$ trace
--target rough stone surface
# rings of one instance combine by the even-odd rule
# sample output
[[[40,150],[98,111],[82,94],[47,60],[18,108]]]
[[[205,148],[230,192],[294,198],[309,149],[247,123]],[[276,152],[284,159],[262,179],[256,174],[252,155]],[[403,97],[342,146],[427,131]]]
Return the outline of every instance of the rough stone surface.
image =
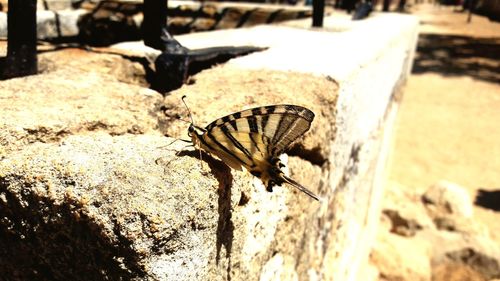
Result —
[[[467,265],[473,269],[478,272],[487,279],[497,278],[500,277],[500,265],[499,260],[484,254],[472,248],[465,248],[460,250],[456,251],[449,252],[446,254],[449,259],[453,261],[462,263]]]
[[[362,265],[357,276],[358,280],[369,281],[379,281],[380,272],[378,268],[370,261],[367,262],[362,264]]]
[[[260,276],[259,275],[259,280],[263,281],[282,280],[298,281],[299,279],[297,274],[294,270],[294,259],[287,256],[284,256],[280,254],[277,254],[269,260],[264,266]]]
[[[389,189],[384,199],[382,225],[379,229],[378,238],[372,251],[370,261],[378,268],[380,280],[444,280],[488,280],[498,277],[500,261],[500,248],[488,235],[488,231],[472,219],[450,214],[447,210],[438,213],[429,211],[428,204],[421,200],[422,195],[418,194],[413,190],[397,184],[392,184]]]
[[[376,243],[372,251],[371,256],[372,263],[376,264],[379,271],[379,276],[387,280],[406,280],[427,281],[431,281],[431,267],[430,258],[432,245],[424,240],[416,240],[403,237],[390,233],[379,233]]]
[[[445,263],[459,263],[470,267],[487,279],[497,278],[500,273],[499,269],[500,259],[500,246],[488,237],[471,234],[465,234],[454,232],[438,231],[440,232],[421,232],[420,237],[429,241],[435,245],[441,245],[441,247],[433,247],[432,263],[437,265]]]
[[[1,114],[0,127],[0,156],[9,151],[23,149],[25,145],[36,142],[50,142],[59,141],[70,135],[94,131],[105,131],[113,135],[119,135],[127,133],[138,134],[155,131],[158,126],[158,118],[153,114],[155,106],[161,103],[161,95],[151,90],[134,85],[119,82],[120,76],[114,73],[122,73],[119,69],[126,69],[129,74],[131,69],[140,69],[131,62],[117,56],[109,55],[95,54],[76,49],[69,49],[62,52],[48,52],[40,55],[40,62],[43,73],[38,75],[2,81],[0,101]],[[130,75],[129,81],[135,75]]]
[[[82,54],[82,50],[74,50],[74,61],[54,60],[70,66],[59,70],[59,64],[46,64],[46,72],[36,76],[1,82],[9,91],[2,103],[16,105],[7,114],[13,116],[2,126],[7,130],[0,162],[0,204],[4,220],[0,234],[5,237],[0,258],[19,253],[14,260],[1,259],[10,276],[31,279],[47,277],[78,280],[123,277],[140,280],[271,280],[279,277],[288,280],[355,280],[360,264],[366,260],[380,212],[381,185],[387,145],[397,107],[395,98],[408,72],[416,37],[416,21],[410,16],[395,17],[401,25],[389,25],[395,18],[382,16],[366,22],[372,29],[353,26],[347,33],[315,32],[303,27],[266,27],[222,33],[196,35],[182,39],[206,48],[213,42],[225,43],[243,37],[248,44],[269,46],[267,51],[234,60],[225,65],[206,70],[193,77],[192,83],[172,93],[162,101],[158,94],[138,86],[118,81],[110,71],[120,64],[131,67],[137,65],[116,55]],[[177,119],[188,117],[179,97],[189,95],[188,102],[197,124],[203,126],[221,116],[253,106],[281,103],[300,104],[312,109],[317,114],[311,129],[290,153],[282,156],[287,171],[295,179],[322,196],[322,202],[315,202],[288,186],[276,187],[272,193],[267,192],[260,181],[245,171],[233,171],[219,161],[188,148],[174,156],[183,144],[161,136],[184,137],[188,124]],[[345,53],[331,50],[341,42],[350,47],[368,41],[374,43],[373,48],[359,48],[355,59],[347,61]],[[384,35],[368,38],[359,36],[381,28],[389,30]],[[20,134],[14,128],[47,128]],[[44,105],[42,95],[52,102]],[[38,91],[40,96],[27,96]],[[79,61],[80,56],[91,64]],[[95,121],[96,126],[84,125]],[[295,39],[304,36],[300,43]]]
[[[26,268],[50,268],[49,272],[37,270],[25,271],[24,278],[49,278],[66,279],[76,275],[91,279],[108,278],[115,279],[119,276],[150,279],[185,280],[193,279],[206,280],[222,275],[221,279],[231,278],[240,279],[272,278],[276,275],[294,279],[299,274],[321,274],[319,269],[312,268],[320,259],[317,254],[301,251],[302,243],[309,240],[309,247],[319,247],[314,244],[318,239],[309,235],[318,235],[318,224],[309,224],[311,214],[317,213],[321,205],[288,188],[275,188],[275,193],[269,194],[259,182],[247,173],[231,171],[219,161],[203,156],[211,170],[204,172],[200,167],[197,153],[190,152],[171,163],[175,149],[181,149],[181,144],[161,150],[171,140],[152,135],[113,137],[108,134],[94,134],[84,128],[67,133],[84,135],[48,139],[37,140],[19,153],[7,153],[1,161],[3,205],[9,212],[5,220],[8,230],[5,241],[18,241],[2,247],[7,255],[24,246],[22,256],[36,256]],[[321,189],[327,182],[321,168],[299,157],[292,157],[288,160],[293,177],[301,182]],[[317,83],[317,88],[303,89],[317,94],[319,103],[325,88],[336,89],[337,85],[325,78],[310,76],[309,84]],[[269,83],[261,82],[264,88],[280,85],[275,79],[285,79],[283,73],[268,72]],[[304,85],[288,84],[270,100],[285,96],[290,90]],[[10,273],[22,262],[16,260],[14,264],[2,261]],[[58,104],[51,103],[41,109],[59,112]],[[67,89],[56,84],[64,92],[77,91],[80,87],[73,78],[74,88]],[[61,266],[69,260],[78,262],[74,268]],[[102,74],[105,82],[117,86],[108,75]],[[325,103],[324,114],[335,112]],[[318,114],[319,123],[326,122],[328,118]],[[39,83],[36,76],[23,79]],[[180,93],[169,98],[178,103]],[[154,109],[154,102],[141,105]],[[21,123],[16,118],[6,126]],[[335,96],[333,91],[330,106],[334,106]],[[213,175],[214,181],[209,180],[202,175]],[[26,97],[18,104],[28,105]],[[32,227],[38,228],[39,234],[32,233]],[[64,241],[65,248],[54,247]],[[54,95],[54,99],[72,98]],[[24,113],[24,108],[17,108],[16,112]],[[123,108],[127,112],[133,112],[134,108]],[[123,98],[117,98],[121,102],[131,102]],[[65,229],[55,233],[49,229]],[[187,124],[179,122],[185,131]],[[274,237],[286,237],[282,242]],[[318,146],[318,142],[309,140],[313,145]],[[37,217],[31,218],[30,213],[36,213]],[[101,130],[110,132],[105,125]],[[65,104],[78,109],[78,105]],[[293,269],[297,263],[301,265],[298,269]],[[43,124],[48,121],[38,117]],[[182,192],[177,195],[172,188]],[[316,128],[313,133],[322,134]],[[106,263],[99,262],[103,256]],[[47,88],[39,91],[46,94]],[[248,202],[241,201],[244,196]],[[195,103],[192,108],[197,112]]]
[[[432,220],[427,214],[426,210],[423,204],[419,204],[420,200],[420,196],[407,191],[402,187],[398,185],[393,185],[394,187],[387,190],[384,195],[383,207],[383,216],[390,222],[389,231],[399,235],[410,237],[415,235],[420,230],[427,228],[434,229],[434,224]],[[408,204],[408,202],[413,202],[413,204]]]
[[[433,280],[461,281],[493,281],[484,278],[481,274],[477,272],[469,266],[458,263],[446,263],[433,267]]]
[[[241,249],[241,245],[226,235],[238,234],[245,227],[236,215],[231,221],[230,208],[237,205],[240,195],[230,180],[248,184],[249,179],[241,180],[238,175],[231,176],[229,170],[217,161],[208,162],[211,170],[201,171],[195,152],[175,160],[174,151],[159,148],[172,141],[164,137],[151,135],[113,137],[108,134],[94,134],[86,136],[72,136],[57,144],[34,144],[20,152],[8,156],[0,162],[0,182],[3,214],[2,247],[3,254],[16,253],[15,248],[22,245],[21,255],[31,256],[30,262],[35,266],[28,276],[35,278],[86,280],[129,278],[142,276],[154,279],[163,279],[167,276],[179,280],[206,279],[208,262],[215,263],[222,251],[224,256]],[[8,272],[14,272],[18,263],[7,264]],[[35,270],[43,267],[50,268],[49,272]]]
[[[430,205],[432,205],[439,211],[460,216],[462,217],[469,218],[473,216],[473,202],[466,189],[456,184],[446,181],[440,181],[432,186],[423,194],[423,200]]]

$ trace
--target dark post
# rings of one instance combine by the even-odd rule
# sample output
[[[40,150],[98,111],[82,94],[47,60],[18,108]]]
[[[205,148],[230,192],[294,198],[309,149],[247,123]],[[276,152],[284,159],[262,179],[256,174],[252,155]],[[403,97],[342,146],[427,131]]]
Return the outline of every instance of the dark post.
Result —
[[[161,38],[164,33],[167,23],[167,0],[144,0],[143,7],[143,14],[144,16],[142,25],[142,29],[143,37],[145,45],[149,46],[156,49],[163,50],[164,44]]]
[[[389,11],[390,3],[392,1],[388,0],[383,0],[383,6],[382,10],[383,12],[387,12]]]
[[[8,17],[7,21],[8,27],[8,33],[7,54],[3,76],[5,78],[10,78],[36,74],[37,72],[37,56],[36,47],[37,41],[36,18],[36,0],[12,0],[8,2]]]
[[[475,6],[475,0],[469,0],[468,3],[469,1],[468,5],[469,4],[468,6],[469,10],[467,19],[467,23],[471,23],[473,10]]]
[[[312,26],[315,27],[323,27],[324,10],[325,4],[325,0],[313,0],[313,22]]]
[[[399,4],[398,5],[398,12],[403,12],[405,11],[406,1],[407,0],[400,0]]]

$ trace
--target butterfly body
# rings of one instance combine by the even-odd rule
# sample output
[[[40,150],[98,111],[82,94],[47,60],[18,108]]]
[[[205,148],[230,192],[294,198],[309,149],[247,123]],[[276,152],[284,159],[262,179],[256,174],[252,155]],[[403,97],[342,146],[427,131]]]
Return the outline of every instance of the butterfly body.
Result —
[[[287,183],[297,188],[318,201],[318,196],[285,175],[281,169],[283,165],[278,157],[298,138],[308,130],[315,114],[307,108],[294,105],[275,105],[255,108],[231,114],[216,120],[203,129],[191,123],[188,133],[196,147],[218,157],[229,166],[237,170],[247,169],[251,174],[261,179],[268,191],[272,191],[272,186]]]

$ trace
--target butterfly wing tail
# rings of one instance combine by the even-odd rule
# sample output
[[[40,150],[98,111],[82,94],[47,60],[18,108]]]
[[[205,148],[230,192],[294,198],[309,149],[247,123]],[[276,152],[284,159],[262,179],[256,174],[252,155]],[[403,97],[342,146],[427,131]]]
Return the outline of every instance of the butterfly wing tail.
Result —
[[[298,183],[294,180],[282,174],[281,176],[285,182],[293,186],[299,190],[303,192],[312,198],[318,201],[320,201],[320,197],[319,197],[311,191],[305,187]]]

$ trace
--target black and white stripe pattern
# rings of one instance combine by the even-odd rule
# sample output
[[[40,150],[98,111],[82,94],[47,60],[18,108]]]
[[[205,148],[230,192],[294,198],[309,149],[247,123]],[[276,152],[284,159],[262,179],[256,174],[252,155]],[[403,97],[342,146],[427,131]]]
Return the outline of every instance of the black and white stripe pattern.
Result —
[[[294,141],[308,130],[314,118],[314,113],[308,109],[300,106],[292,105],[273,105],[246,110],[228,115],[213,122],[206,127],[207,133],[215,128],[220,127],[225,127],[228,131],[249,132],[262,134],[271,140],[271,143],[275,149],[273,153],[280,154]]]
[[[268,191],[272,191],[272,186],[287,183],[297,188],[317,200],[319,199],[316,195],[290,178],[286,177],[280,169],[279,155],[308,130],[314,118],[314,113],[306,108],[294,105],[274,105],[250,109],[228,115],[212,122],[204,129],[191,125],[190,130],[193,141],[199,148],[217,156],[232,168],[239,170],[244,167],[254,175],[259,176],[266,186]]]

